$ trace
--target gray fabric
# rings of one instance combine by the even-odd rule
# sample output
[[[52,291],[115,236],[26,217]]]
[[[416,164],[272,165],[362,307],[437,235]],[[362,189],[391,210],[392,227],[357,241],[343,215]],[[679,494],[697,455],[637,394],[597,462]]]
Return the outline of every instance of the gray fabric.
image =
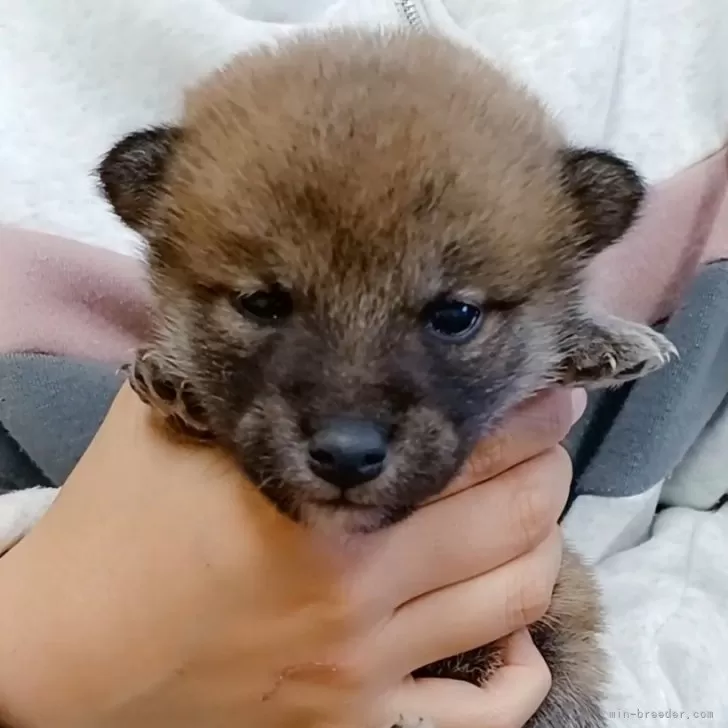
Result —
[[[120,384],[120,379],[112,368],[93,362],[83,362],[48,356],[16,354],[0,357],[0,485],[5,488],[24,488],[39,485],[61,485],[87,447],[101,423]]]
[[[682,460],[728,397],[728,261],[722,261],[706,267],[694,281],[681,306],[661,330],[678,348],[681,357],[662,370],[631,385],[593,396],[584,417],[572,431],[566,443],[574,459],[575,479],[574,495],[587,494],[617,497],[641,493],[668,476]]]
[[[33,487],[37,485],[48,486],[52,484],[33,461],[21,448],[15,439],[11,437],[5,428],[0,425],[0,494],[13,490]]]

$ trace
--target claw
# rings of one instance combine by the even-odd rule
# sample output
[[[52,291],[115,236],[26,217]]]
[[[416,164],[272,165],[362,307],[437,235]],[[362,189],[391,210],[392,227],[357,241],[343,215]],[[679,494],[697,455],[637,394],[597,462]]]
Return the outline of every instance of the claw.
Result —
[[[614,373],[617,369],[618,364],[616,357],[611,354],[607,353],[604,358],[606,365],[608,368],[610,373]]]

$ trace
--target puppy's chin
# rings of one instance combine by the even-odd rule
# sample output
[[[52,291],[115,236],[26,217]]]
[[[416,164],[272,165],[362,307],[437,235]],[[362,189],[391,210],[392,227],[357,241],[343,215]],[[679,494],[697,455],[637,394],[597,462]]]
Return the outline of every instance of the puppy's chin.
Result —
[[[322,534],[337,537],[376,532],[406,518],[416,510],[416,505],[392,497],[388,479],[384,478],[366,485],[357,492],[344,496],[334,487],[312,474],[307,467],[295,466],[290,462],[296,458],[270,453],[263,462],[249,459],[244,469],[251,480],[279,511],[293,520]],[[241,463],[246,461],[244,454],[237,453]],[[280,477],[280,472],[285,472],[287,477]],[[284,461],[288,467],[283,467]]]
[[[328,503],[318,502],[306,502],[301,504],[298,515],[300,522],[322,534],[334,536],[363,535],[379,531],[407,518],[415,510],[415,506],[399,506],[395,508],[389,508],[377,506],[359,506],[337,502]]]
[[[427,453],[423,452],[415,468],[411,462],[392,462],[381,476],[343,494],[335,487],[314,475],[298,458],[299,449],[268,450],[264,459],[246,458],[244,453],[238,454],[242,463],[247,462],[246,472],[264,495],[272,501],[279,511],[296,521],[320,533],[343,536],[370,533],[384,529],[406,519],[421,506],[442,491],[455,474],[454,458],[447,457],[444,464],[430,458],[428,471]]]

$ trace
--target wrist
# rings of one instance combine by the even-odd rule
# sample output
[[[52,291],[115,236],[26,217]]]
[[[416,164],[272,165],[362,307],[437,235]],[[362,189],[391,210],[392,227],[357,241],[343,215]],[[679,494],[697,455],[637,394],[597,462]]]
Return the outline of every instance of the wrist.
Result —
[[[103,589],[103,582],[88,571],[89,564],[66,549],[66,540],[58,536],[67,525],[62,518],[55,519],[54,506],[31,533],[0,559],[0,721],[1,728],[29,728],[77,728],[98,724],[99,717],[124,687],[121,677],[110,662],[121,639],[109,618],[108,591]]]
[[[3,596],[0,602],[0,728],[44,728],[50,719],[56,719],[63,725],[63,716],[69,707],[56,704],[56,698],[62,694],[63,682],[68,679],[68,661],[64,659],[63,650],[51,621],[58,618],[58,607],[63,601],[63,591],[50,595],[44,573],[47,570],[34,540],[28,537],[0,559],[0,592]],[[47,607],[53,603],[53,610]]]

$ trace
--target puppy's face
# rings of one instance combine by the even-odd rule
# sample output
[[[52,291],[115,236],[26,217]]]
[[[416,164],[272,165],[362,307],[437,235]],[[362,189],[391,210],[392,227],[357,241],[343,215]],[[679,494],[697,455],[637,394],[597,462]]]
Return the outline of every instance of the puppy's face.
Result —
[[[619,237],[633,217],[642,192],[636,176],[622,161],[603,153],[566,150],[537,105],[474,56],[434,39],[399,36],[381,39],[343,34],[298,42],[276,55],[258,54],[241,59],[192,93],[182,125],[136,133],[121,141],[103,161],[100,179],[118,215],[148,239],[151,280],[158,300],[157,345],[172,370],[189,381],[213,434],[237,455],[245,471],[282,510],[298,519],[333,518],[348,530],[372,530],[402,518],[449,483],[479,437],[510,407],[554,379],[579,309],[578,278],[586,259]]]

